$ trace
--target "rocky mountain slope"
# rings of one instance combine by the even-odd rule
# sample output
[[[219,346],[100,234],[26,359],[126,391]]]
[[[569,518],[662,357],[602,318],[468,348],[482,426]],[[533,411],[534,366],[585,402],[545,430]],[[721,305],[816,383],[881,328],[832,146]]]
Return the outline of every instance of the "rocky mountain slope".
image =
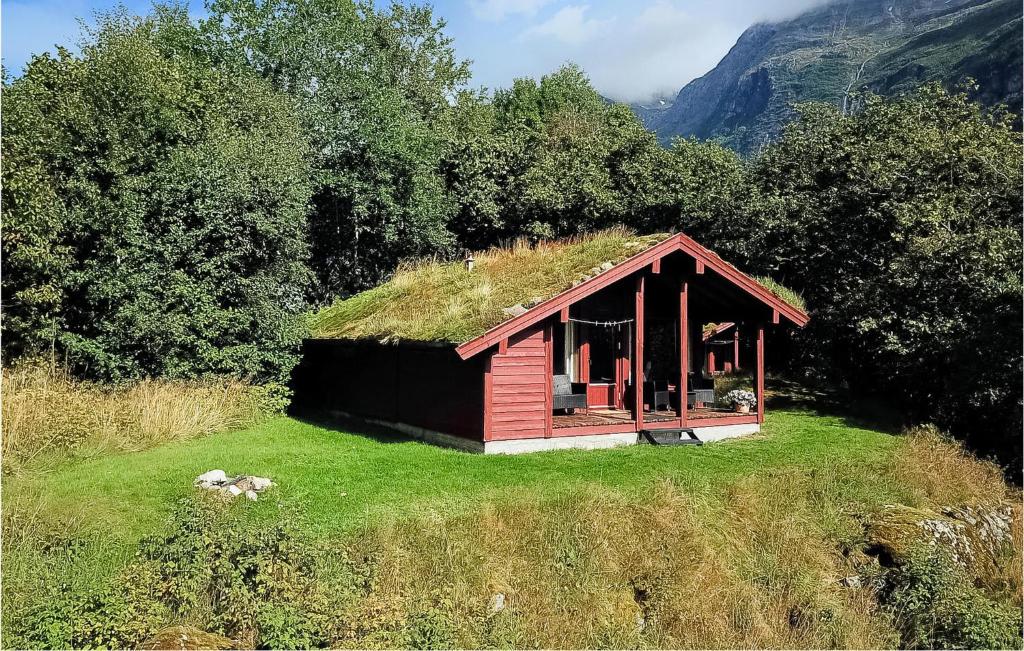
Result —
[[[848,107],[853,93],[864,88],[885,95],[902,93],[921,83],[936,80],[952,86],[969,77],[977,80],[976,96],[987,104],[1004,102],[1020,113],[1022,74],[1022,6],[1019,0],[839,0],[808,11],[787,22],[754,25],[743,33],[730,51],[712,71],[684,86],[671,106],[633,107],[640,117],[666,143],[678,135],[718,140],[745,153],[753,152],[773,137],[793,115],[793,102],[820,101]]]

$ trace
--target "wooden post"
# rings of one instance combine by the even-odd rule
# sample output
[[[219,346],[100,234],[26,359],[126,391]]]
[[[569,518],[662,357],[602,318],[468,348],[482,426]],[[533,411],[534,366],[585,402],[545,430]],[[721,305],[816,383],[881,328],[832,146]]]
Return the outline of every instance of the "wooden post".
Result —
[[[739,358],[739,329],[737,324],[734,328],[733,357],[733,371],[740,371]]]
[[[686,427],[688,415],[688,372],[689,350],[688,303],[688,283],[685,279],[680,283],[679,292],[679,331],[680,375],[677,387],[679,399],[679,409],[680,427]]]
[[[716,372],[716,361],[715,354],[713,348],[708,352],[707,361],[707,366],[708,374],[713,376]]]
[[[642,274],[636,279],[635,305],[633,365],[634,411],[637,432],[643,429],[643,371],[644,307],[644,278]]]
[[[485,362],[484,387],[483,441],[491,441],[492,433],[493,407],[493,378],[492,365],[493,353],[488,353]]]
[[[757,421],[759,424],[764,422],[764,377],[765,372],[764,357],[764,325],[758,327],[757,342],[756,379],[757,417]]]
[[[546,408],[545,412],[544,437],[551,437],[553,430],[553,328],[550,321],[544,328],[545,370],[545,402]]]
[[[590,380],[590,354],[589,327],[585,324],[581,324],[578,333],[580,338],[579,349],[579,362],[578,377],[580,382],[589,384]]]

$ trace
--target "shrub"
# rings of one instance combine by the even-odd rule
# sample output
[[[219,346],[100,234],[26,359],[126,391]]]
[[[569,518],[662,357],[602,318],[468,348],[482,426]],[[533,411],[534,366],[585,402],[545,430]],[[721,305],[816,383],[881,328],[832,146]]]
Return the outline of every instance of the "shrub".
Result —
[[[926,648],[1019,649],[1023,646],[1021,609],[991,599],[975,586],[965,571],[951,559],[948,553],[936,548],[923,548],[913,551],[907,562],[889,571],[885,576],[881,599],[893,614],[904,648]]]

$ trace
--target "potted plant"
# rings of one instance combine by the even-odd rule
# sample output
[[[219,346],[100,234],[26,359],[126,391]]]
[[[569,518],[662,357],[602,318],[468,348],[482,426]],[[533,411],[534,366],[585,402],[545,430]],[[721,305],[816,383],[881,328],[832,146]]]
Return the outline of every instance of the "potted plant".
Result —
[[[727,401],[731,403],[734,407],[735,412],[740,413],[749,413],[751,409],[755,408],[757,404],[757,399],[754,393],[750,391],[736,389],[729,392],[726,396]]]

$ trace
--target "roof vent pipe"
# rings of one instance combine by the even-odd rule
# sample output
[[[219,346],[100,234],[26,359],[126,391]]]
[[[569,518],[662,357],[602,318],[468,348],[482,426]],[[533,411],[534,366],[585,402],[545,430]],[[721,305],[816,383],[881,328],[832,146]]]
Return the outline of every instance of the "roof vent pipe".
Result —
[[[467,271],[472,271],[474,266],[474,259],[471,253],[467,253],[464,262],[465,267]]]

